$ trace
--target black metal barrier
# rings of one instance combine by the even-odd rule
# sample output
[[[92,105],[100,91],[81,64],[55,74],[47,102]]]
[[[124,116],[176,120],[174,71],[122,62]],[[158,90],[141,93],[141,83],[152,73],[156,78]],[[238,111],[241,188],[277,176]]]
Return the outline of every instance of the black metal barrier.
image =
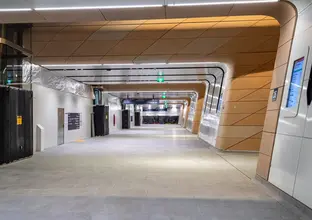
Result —
[[[94,115],[95,134],[95,136],[102,136],[109,135],[109,107],[107,106],[102,105],[98,105],[93,107]]]
[[[20,159],[29,157],[33,155],[33,95],[32,91],[25,90],[9,87],[0,86],[0,164],[4,164],[13,162]]]
[[[179,116],[143,116],[143,124],[178,124],[179,118]]]

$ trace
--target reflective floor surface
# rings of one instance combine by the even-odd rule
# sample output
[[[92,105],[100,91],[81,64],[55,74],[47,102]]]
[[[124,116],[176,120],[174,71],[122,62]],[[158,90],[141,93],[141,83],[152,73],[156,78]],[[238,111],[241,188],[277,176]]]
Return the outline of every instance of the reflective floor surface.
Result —
[[[114,132],[109,136],[91,139],[48,149],[44,152],[36,154],[32,158],[9,165],[0,168],[0,219],[25,219],[29,220],[46,219],[54,219],[131,220],[189,220],[296,220],[301,218],[283,206],[266,193],[266,191],[252,180],[257,157],[253,154],[221,154],[211,148],[196,136],[177,126],[149,126]]]

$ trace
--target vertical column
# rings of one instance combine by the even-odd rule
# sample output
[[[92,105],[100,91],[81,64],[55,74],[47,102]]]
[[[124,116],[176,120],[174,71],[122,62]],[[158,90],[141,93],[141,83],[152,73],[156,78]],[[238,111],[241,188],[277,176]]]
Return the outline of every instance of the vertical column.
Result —
[[[183,124],[183,114],[185,106],[184,103],[180,109],[179,122],[178,124],[182,126]]]
[[[192,131],[193,134],[198,134],[198,133],[200,129],[201,120],[202,116],[202,112],[204,104],[206,92],[206,84],[201,84],[196,90],[198,97],[196,104],[194,116],[193,120]]]
[[[290,68],[289,65],[290,54],[292,49],[292,45],[295,27],[297,20],[296,14],[294,10],[290,10],[292,11],[283,18],[290,20],[282,25],[281,26],[281,32],[273,74],[272,83],[270,89],[270,93],[263,131],[263,133],[261,141],[259,157],[257,169],[257,175],[261,177],[266,180],[268,180],[270,171],[272,157],[275,141],[276,136],[280,110],[283,98],[282,96],[284,91],[285,82],[287,73],[287,68]],[[274,90],[278,90],[278,94],[276,100],[272,101]],[[300,51],[297,47],[295,51]]]
[[[204,102],[204,97],[202,96],[200,97],[198,97],[198,99],[196,103],[195,113],[194,116],[192,129],[192,133],[194,134],[198,134],[200,126],[202,114],[202,110]]]
[[[187,110],[186,111],[184,123],[183,127],[186,128],[187,127],[187,123],[190,109],[190,103],[188,103],[187,107],[186,105]]]

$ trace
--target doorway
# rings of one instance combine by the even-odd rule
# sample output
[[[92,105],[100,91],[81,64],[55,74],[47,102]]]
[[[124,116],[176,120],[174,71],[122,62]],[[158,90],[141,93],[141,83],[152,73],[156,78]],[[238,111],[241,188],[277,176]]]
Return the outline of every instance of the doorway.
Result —
[[[57,133],[58,131],[57,145],[63,145],[64,143],[64,117],[65,115],[64,108],[58,108],[58,129]]]

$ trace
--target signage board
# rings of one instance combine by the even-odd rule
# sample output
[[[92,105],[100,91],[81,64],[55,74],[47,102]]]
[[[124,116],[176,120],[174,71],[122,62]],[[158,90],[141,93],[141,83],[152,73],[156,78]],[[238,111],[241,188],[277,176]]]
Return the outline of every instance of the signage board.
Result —
[[[22,125],[23,123],[23,121],[22,116],[17,116],[17,125]]]
[[[288,96],[286,106],[286,108],[291,108],[296,106],[298,102],[299,94],[300,96],[301,86],[301,81],[303,74],[304,57],[303,57],[293,62],[294,63],[291,78],[290,83]]]
[[[275,88],[273,92],[272,98],[272,102],[275,102],[277,100],[278,94],[278,88]]]
[[[68,113],[68,129],[69,131],[73,130],[77,130],[80,129],[80,113]]]

